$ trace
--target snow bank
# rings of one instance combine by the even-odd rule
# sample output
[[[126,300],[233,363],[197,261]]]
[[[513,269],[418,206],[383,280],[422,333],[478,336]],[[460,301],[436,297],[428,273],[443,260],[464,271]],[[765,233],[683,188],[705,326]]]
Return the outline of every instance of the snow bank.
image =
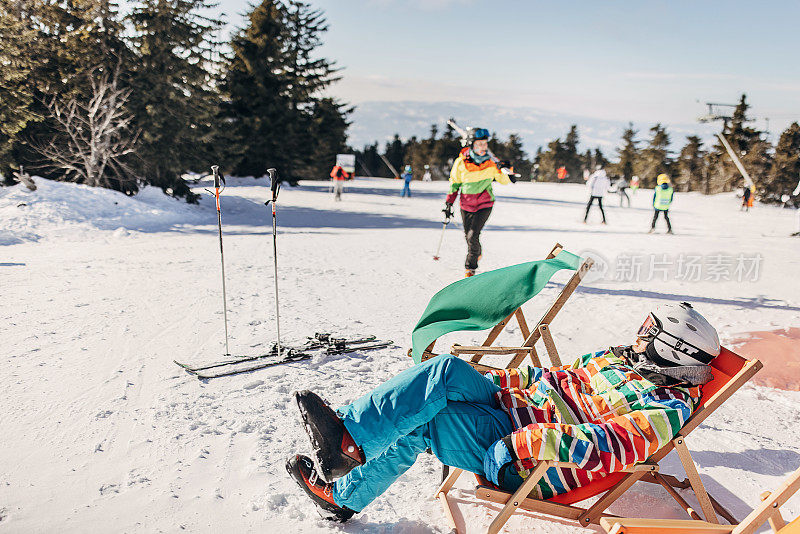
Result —
[[[35,241],[48,237],[62,237],[70,239],[85,239],[91,236],[86,232],[93,229],[112,231],[118,236],[139,232],[164,231],[170,227],[199,222],[202,209],[166,195],[158,188],[146,187],[133,197],[112,190],[65,182],[58,182],[34,176],[37,186],[37,191],[30,191],[22,185],[0,188],[0,219],[4,227],[0,231],[0,246]]]

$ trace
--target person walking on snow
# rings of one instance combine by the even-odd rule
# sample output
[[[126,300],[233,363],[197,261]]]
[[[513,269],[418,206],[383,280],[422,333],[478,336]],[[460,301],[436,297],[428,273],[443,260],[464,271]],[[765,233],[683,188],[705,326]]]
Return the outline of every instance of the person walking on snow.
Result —
[[[404,185],[401,196],[402,197],[408,196],[409,198],[411,197],[410,184],[413,178],[412,169],[411,165],[406,165],[404,169],[404,173],[400,176],[404,179]]]
[[[429,165],[425,164],[427,165],[424,165],[425,172],[424,172],[422,180],[428,182],[432,181],[432,176],[429,167]]]
[[[668,213],[670,207],[673,200],[674,190],[671,184],[669,176],[663,173],[658,175],[657,180],[657,185],[654,191],[653,201],[654,213],[649,233],[654,233],[656,222],[660,214],[663,214],[665,220],[667,225],[667,234],[673,233]]]
[[[482,128],[478,128],[474,130],[471,144],[461,150],[451,169],[449,193],[446,198],[444,212],[447,219],[453,216],[452,206],[460,192],[460,206],[467,247],[467,254],[465,262],[466,277],[474,276],[481,254],[480,234],[492,210],[495,198],[492,189],[492,182],[496,181],[502,184],[507,184],[514,181],[500,169],[511,169],[511,164],[505,161],[493,162],[488,153],[489,130]]]
[[[429,449],[443,464],[481,475],[500,487],[513,492],[523,483],[520,473],[534,468],[538,461],[575,462],[581,469],[549,469],[533,490],[544,500],[645,461],[660,445],[674,438],[697,406],[701,385],[713,378],[709,363],[721,352],[717,331],[687,303],[661,305],[648,315],[630,346],[618,346],[579,357],[572,365],[547,369],[532,367],[496,370],[482,374],[454,355],[441,355],[405,370],[353,402],[334,411],[310,390],[294,393],[317,460],[299,454],[291,456],[285,465],[290,475],[327,519],[345,522],[388,489],[412,465],[419,454]]]
[[[334,198],[337,202],[341,200],[341,196],[344,186],[344,181],[349,179],[350,175],[340,166],[337,163],[333,168],[330,174],[333,181],[334,189]]]
[[[800,209],[797,209],[796,224],[797,231],[789,235],[795,237],[800,237]],[[800,182],[798,182],[797,186],[791,194],[789,198],[800,195]],[[787,202],[790,199],[786,199]]]
[[[740,211],[745,210],[743,211],[749,212],[749,208],[753,206],[753,194],[755,189],[755,185],[749,185],[745,183],[743,186],[742,204],[740,210]]]
[[[630,198],[627,193],[629,186],[628,182],[623,175],[616,183],[616,190],[619,195],[620,199],[620,207],[623,207],[623,200],[627,201],[627,207],[631,206]]]
[[[584,222],[586,224],[590,209],[596,199],[602,216],[602,223],[606,225],[606,219],[602,203],[603,196],[607,191],[611,184],[606,172],[601,165],[597,165],[595,172],[589,178],[587,182],[587,187],[590,193],[590,197],[586,207]]]

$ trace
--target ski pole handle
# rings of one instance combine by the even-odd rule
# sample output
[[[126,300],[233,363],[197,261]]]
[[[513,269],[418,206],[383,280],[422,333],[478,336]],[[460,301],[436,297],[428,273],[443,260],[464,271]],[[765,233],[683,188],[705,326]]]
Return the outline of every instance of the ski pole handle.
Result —
[[[277,199],[280,186],[279,187],[279,182],[277,178],[277,170],[274,168],[268,168],[267,172],[270,178],[270,187],[272,194],[272,202],[275,202]]]
[[[212,165],[211,167],[212,173],[214,180],[214,187],[219,190],[220,184],[220,176],[218,172],[220,166],[216,165]]]

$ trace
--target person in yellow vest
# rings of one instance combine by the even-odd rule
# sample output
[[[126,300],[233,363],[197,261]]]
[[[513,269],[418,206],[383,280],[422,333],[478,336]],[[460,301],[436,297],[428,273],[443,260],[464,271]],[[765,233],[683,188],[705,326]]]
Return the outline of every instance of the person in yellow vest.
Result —
[[[655,189],[653,198],[654,214],[649,232],[652,233],[655,231],[655,227],[659,214],[663,214],[665,220],[667,225],[667,234],[673,233],[668,213],[670,207],[673,200],[674,190],[671,184],[669,176],[663,173],[658,175],[657,180],[657,185]]]

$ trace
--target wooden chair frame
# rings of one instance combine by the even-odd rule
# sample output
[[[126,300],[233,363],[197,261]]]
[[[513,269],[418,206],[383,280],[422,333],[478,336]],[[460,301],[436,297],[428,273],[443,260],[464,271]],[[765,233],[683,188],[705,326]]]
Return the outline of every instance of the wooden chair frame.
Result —
[[[687,435],[698,426],[762,367],[760,360],[744,360],[744,364],[725,384],[694,412],[676,437],[665,445],[644,462],[623,471],[621,479],[612,486],[589,508],[542,500],[529,495],[549,467],[576,468],[575,464],[551,461],[539,462],[520,488],[512,493],[490,486],[476,474],[479,483],[475,493],[478,498],[503,504],[502,510],[489,526],[488,533],[496,534],[518,508],[575,521],[583,526],[598,524],[602,518],[616,517],[605,512],[609,506],[638,481],[660,484],[687,513],[695,523],[703,523],[701,516],[675,490],[691,488],[699,501],[706,523],[714,525],[718,524],[717,513],[733,525],[738,521],[706,491],[685,441]],[[580,283],[594,263],[591,258],[587,258],[562,289],[555,301],[538,322],[534,329],[529,330],[521,306],[493,328],[481,346],[452,345],[451,353],[455,355],[472,355],[470,363],[477,371],[484,372],[498,368],[479,363],[483,355],[514,354],[506,368],[518,367],[528,354],[536,367],[543,367],[534,346],[539,339],[543,341],[552,367],[562,365],[552,337],[549,325]],[[434,496],[442,503],[445,514],[455,532],[459,532],[446,495],[464,471],[455,467],[450,474],[446,465],[443,481]],[[491,346],[511,319],[515,317],[525,338],[520,346]],[[675,449],[688,477],[682,481],[673,476],[659,473],[659,462]],[[423,361],[439,355],[433,352],[434,340],[423,353]],[[557,243],[546,258],[553,258],[564,249]]]
[[[800,487],[800,469],[796,469],[775,492],[766,492],[761,495],[762,502],[740,524],[726,525],[720,525],[708,522],[691,520],[675,520],[628,518],[615,518],[607,517],[601,518],[600,523],[608,534],[641,534],[655,532],[663,534],[701,534],[706,533],[729,534],[753,534],[764,522],[768,521],[773,532],[780,533],[800,532],[800,516],[787,526],[780,512],[780,508]]]

